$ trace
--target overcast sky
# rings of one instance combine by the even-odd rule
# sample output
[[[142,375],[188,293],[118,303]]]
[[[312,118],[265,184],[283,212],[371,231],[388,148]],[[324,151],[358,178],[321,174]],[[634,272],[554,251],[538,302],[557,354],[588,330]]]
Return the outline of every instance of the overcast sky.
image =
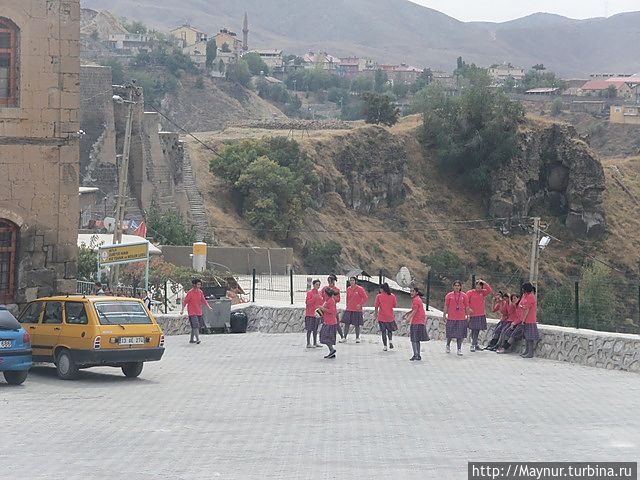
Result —
[[[640,11],[640,0],[489,0],[410,0],[416,3],[435,9],[462,21],[487,21],[500,22],[522,17],[533,13],[540,12],[554,13],[568,17],[581,19],[614,15],[621,12]]]

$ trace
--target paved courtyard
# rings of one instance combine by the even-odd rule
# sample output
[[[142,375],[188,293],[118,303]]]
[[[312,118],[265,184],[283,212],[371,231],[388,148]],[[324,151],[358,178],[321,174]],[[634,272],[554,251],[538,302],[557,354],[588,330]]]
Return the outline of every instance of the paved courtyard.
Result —
[[[397,339],[395,351],[383,352],[377,337],[368,336],[362,344],[339,345],[336,360],[323,360],[324,350],[305,350],[303,335],[248,335],[204,336],[202,345],[189,345],[186,337],[168,337],[164,360],[146,365],[140,379],[127,380],[118,369],[100,368],[83,371],[77,382],[58,381],[53,368],[36,367],[23,387],[15,388],[0,383],[0,478],[15,479],[345,479],[465,479],[468,460],[570,461],[637,461],[640,453],[640,376],[542,360],[525,361],[518,356],[500,356],[490,352],[465,353],[464,358],[445,354],[442,342],[423,343],[423,362],[409,362],[410,346],[406,338]]]

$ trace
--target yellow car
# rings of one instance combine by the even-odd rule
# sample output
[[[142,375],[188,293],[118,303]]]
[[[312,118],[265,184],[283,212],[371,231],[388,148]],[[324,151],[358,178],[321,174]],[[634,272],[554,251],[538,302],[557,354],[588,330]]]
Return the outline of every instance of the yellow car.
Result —
[[[34,362],[47,362],[56,364],[58,376],[63,379],[73,379],[77,377],[79,369],[97,366],[112,366],[121,368],[126,377],[138,377],[142,371],[144,362],[161,360],[164,352],[164,336],[160,328],[141,300],[132,298],[97,296],[58,296],[38,299],[29,303],[23,310],[18,320],[29,334],[31,339]]]

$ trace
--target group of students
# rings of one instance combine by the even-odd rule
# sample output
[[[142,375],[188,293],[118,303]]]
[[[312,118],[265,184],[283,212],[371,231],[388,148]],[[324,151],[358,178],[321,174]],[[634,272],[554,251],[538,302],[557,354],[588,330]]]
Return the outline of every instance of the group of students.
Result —
[[[364,323],[363,308],[369,298],[364,288],[357,284],[357,277],[351,277],[346,292],[346,310],[338,323],[337,304],[341,300],[340,289],[336,286],[337,276],[331,275],[327,279],[328,285],[321,289],[321,280],[314,280],[306,296],[305,325],[307,336],[307,348],[320,347],[319,343],[327,346],[329,351],[325,358],[336,358],[336,335],[340,335],[339,343],[346,343],[350,327],[354,326],[356,343],[360,343],[360,330]],[[501,353],[507,353],[516,342],[524,337],[527,346],[521,357],[530,358],[534,355],[535,342],[540,339],[537,327],[535,287],[530,283],[523,283],[521,295],[498,292],[493,299],[492,312],[500,314],[500,320],[488,345],[484,349]],[[451,353],[451,340],[456,339],[458,355],[462,355],[462,342],[471,331],[470,352],[483,351],[478,342],[480,330],[487,330],[486,299],[494,290],[485,280],[478,279],[472,290],[463,293],[461,281],[454,281],[452,291],[445,296],[443,319],[446,323],[446,352]],[[398,329],[394,313],[397,301],[388,284],[383,282],[374,303],[374,315],[378,322],[384,350],[393,349],[393,332]],[[429,340],[426,324],[426,314],[421,293],[416,286],[410,289],[412,308],[402,316],[410,325],[409,330],[413,351],[412,361],[421,361],[420,343]],[[344,324],[344,332],[340,324]]]
[[[327,346],[329,351],[325,358],[336,358],[335,347],[338,333],[340,337],[339,343],[346,343],[350,328],[354,327],[356,343],[360,343],[360,330],[364,323],[363,308],[368,300],[368,295],[362,286],[358,285],[356,277],[350,277],[346,293],[346,309],[339,324],[337,313],[337,304],[340,300],[340,289],[336,286],[337,277],[331,274],[328,278],[328,285],[321,290],[321,280],[314,280],[306,296],[305,327],[307,334],[307,348],[321,347],[318,343]],[[397,305],[397,299],[386,282],[380,286],[380,293],[376,296],[374,306],[383,342],[383,350],[393,349],[393,332],[399,330],[394,315],[394,309]],[[410,289],[412,308],[402,316],[409,324],[410,337],[413,349],[412,361],[421,361],[420,343],[429,340],[426,324],[426,314],[421,293],[416,286]],[[344,331],[341,327],[340,323],[344,324]]]

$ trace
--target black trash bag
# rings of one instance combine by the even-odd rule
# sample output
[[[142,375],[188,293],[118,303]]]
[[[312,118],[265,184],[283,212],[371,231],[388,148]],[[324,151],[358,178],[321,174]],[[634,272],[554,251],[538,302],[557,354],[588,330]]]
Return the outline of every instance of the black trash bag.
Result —
[[[246,333],[248,325],[248,318],[245,313],[240,311],[236,311],[231,313],[230,318],[230,329],[231,333]]]

